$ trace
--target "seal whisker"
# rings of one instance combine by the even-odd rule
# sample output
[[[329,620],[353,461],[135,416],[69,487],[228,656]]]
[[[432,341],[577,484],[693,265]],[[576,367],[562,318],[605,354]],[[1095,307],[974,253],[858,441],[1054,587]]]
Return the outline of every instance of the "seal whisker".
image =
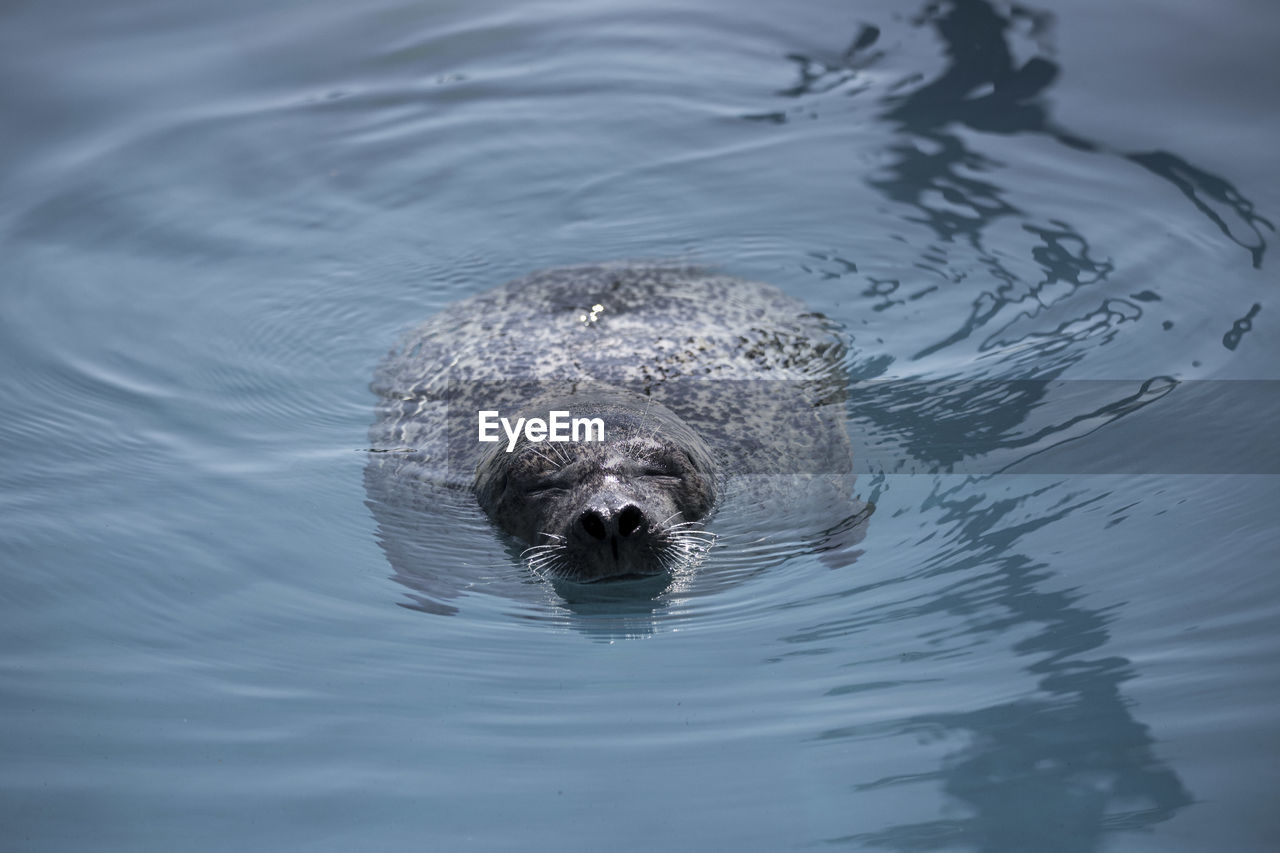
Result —
[[[703,522],[697,521],[692,521],[671,525],[663,529],[674,533],[697,532],[701,532],[705,526]]]
[[[676,539],[683,538],[696,538],[716,539],[716,534],[701,528],[688,528],[686,529],[673,529],[666,531],[671,537]]]
[[[556,461],[548,456],[540,450],[533,450],[532,453],[541,458],[553,466],[558,468]]]
[[[654,430],[649,439],[650,442],[656,441],[657,437],[661,431],[661,422],[656,416],[653,418]],[[653,399],[650,395],[647,399],[646,407],[642,416],[642,424],[644,417],[648,415],[652,406]]]
[[[538,555],[527,560],[526,564],[530,571],[544,578],[550,573],[558,570],[565,562],[565,556],[562,549],[558,549]]]
[[[682,515],[681,511],[676,511],[664,519],[656,525],[657,529],[665,529],[668,522],[677,517]]]
[[[561,543],[552,543],[532,546],[523,551],[521,556],[528,555],[532,558],[540,557],[545,555],[557,553],[566,550],[566,546]]]

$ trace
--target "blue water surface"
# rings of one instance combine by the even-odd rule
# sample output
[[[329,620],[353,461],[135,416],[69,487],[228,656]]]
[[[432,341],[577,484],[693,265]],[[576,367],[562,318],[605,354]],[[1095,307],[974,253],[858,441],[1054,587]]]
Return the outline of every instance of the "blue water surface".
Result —
[[[1280,5],[1268,1],[806,2],[193,2],[48,0],[0,10],[0,849],[9,850],[676,850],[1273,851],[1280,842],[1280,701],[1276,257]],[[573,598],[527,576],[476,509],[421,557],[424,573],[485,565],[441,608],[390,566],[363,483],[375,366],[401,333],[449,303],[544,266],[655,257],[697,262],[776,285],[837,322],[850,342],[850,429],[864,461],[858,494],[877,504],[855,563],[836,569],[798,544],[723,583],[693,581],[639,594]],[[983,394],[1011,379],[1052,380],[1049,393]]]

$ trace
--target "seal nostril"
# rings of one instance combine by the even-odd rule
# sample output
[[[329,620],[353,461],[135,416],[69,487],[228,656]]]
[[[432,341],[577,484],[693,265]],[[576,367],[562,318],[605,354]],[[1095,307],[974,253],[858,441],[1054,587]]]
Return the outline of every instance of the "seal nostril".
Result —
[[[600,515],[592,510],[586,510],[580,517],[580,523],[584,531],[593,538],[603,541],[606,537],[606,531],[604,522]]]
[[[641,510],[637,507],[633,505],[628,505],[619,513],[617,521],[619,534],[625,537],[629,536],[643,526],[645,519]]]

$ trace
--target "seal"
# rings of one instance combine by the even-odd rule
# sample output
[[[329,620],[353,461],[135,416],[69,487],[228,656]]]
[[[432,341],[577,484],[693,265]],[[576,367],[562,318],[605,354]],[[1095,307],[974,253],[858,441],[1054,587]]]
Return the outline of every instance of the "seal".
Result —
[[[372,387],[379,399],[366,482],[387,543],[386,508],[412,505],[427,513],[463,493],[470,495],[497,528],[521,544],[523,563],[535,576],[577,582],[687,573],[701,565],[718,539],[707,525],[726,498],[737,493],[778,514],[802,496],[828,507],[822,530],[844,529],[866,508],[852,496],[852,455],[845,425],[844,343],[836,326],[773,287],[690,266],[621,263],[545,270],[452,305],[407,335],[379,366]],[[552,443],[529,433],[489,444],[477,440],[477,413],[500,411],[514,423],[560,411],[600,420],[604,440]]]

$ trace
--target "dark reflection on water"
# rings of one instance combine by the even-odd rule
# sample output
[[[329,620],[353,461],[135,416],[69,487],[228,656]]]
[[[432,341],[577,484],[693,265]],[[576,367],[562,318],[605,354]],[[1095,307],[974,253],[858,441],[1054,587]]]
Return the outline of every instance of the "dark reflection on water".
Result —
[[[1015,6],[1004,16],[985,0],[952,0],[945,4],[930,4],[914,23],[931,26],[943,41],[949,65],[941,75],[903,96],[889,96],[884,117],[907,133],[936,143],[938,154],[926,154],[911,144],[898,147],[899,159],[889,180],[874,183],[890,197],[917,207],[942,240],[961,235],[978,244],[981,230],[999,216],[1021,213],[1002,198],[999,186],[960,175],[958,168],[991,168],[998,165],[970,149],[958,135],[944,129],[953,124],[988,133],[1042,133],[1066,145],[1093,153],[1107,150],[1103,144],[1080,137],[1054,123],[1044,103],[1038,100],[1060,75],[1058,63],[1037,55],[1021,65],[1017,64],[1007,34],[1024,19],[1030,21],[1032,37],[1046,38],[1053,19],[1050,14]],[[1259,268],[1267,244],[1262,230],[1275,231],[1272,223],[1255,212],[1253,204],[1227,180],[1191,164],[1169,151],[1150,151],[1119,154],[1177,187],[1225,236],[1249,252],[1253,265]],[[973,209],[975,216],[964,216],[930,205],[923,197],[927,190],[939,191],[948,202]],[[853,50],[848,60],[857,63],[859,50]],[[1237,219],[1235,228],[1227,219],[1232,213]],[[855,46],[868,40],[860,35]]]
[[[956,379],[858,382],[851,408],[859,441],[858,470],[893,473],[1018,474],[1280,474],[1280,451],[1274,440],[1274,424],[1280,420],[1280,380],[1183,381],[1160,375],[1144,381],[1094,380],[968,380]]]
[[[1028,500],[1049,493],[1056,485],[1012,498],[992,498],[977,490],[983,481],[970,480],[951,488],[936,486],[921,510],[941,510],[939,523],[950,530],[950,540],[931,557],[918,577],[960,578],[942,594],[880,616],[885,619],[920,618],[934,621],[940,613],[965,621],[966,627],[951,640],[981,643],[998,634],[1023,634],[1030,625],[1035,632],[1013,646],[1014,653],[1035,658],[1024,670],[1034,679],[1034,695],[973,710],[915,715],[891,726],[894,734],[963,736],[968,744],[947,757],[935,773],[881,779],[858,787],[862,790],[934,781],[971,810],[966,816],[898,826],[841,840],[908,851],[970,845],[985,851],[1090,851],[1100,849],[1105,832],[1141,829],[1167,819],[1194,800],[1175,772],[1155,755],[1149,729],[1134,717],[1120,687],[1137,673],[1128,659],[1099,652],[1108,643],[1109,610],[1085,608],[1076,592],[1045,589],[1055,575],[1049,564],[1017,550],[1017,541],[1101,500],[1104,496],[1063,495],[1054,511],[1020,522],[1011,520]],[[865,729],[828,729],[823,738],[863,736]],[[827,624],[806,631],[805,639],[849,627]]]
[[[951,336],[920,349],[918,359],[971,336],[997,318],[1005,308],[1066,282],[1071,290],[1105,281],[1112,270],[1111,262],[1091,256],[1088,241],[1075,226],[1060,220],[1035,221],[1009,199],[1009,193],[991,177],[1000,171],[1000,163],[973,148],[958,130],[995,134],[1042,134],[1076,150],[1124,158],[1175,186],[1224,236],[1248,252],[1254,268],[1261,267],[1273,223],[1256,211],[1254,203],[1232,183],[1168,151],[1121,152],[1056,125],[1043,98],[1062,70],[1056,61],[1040,55],[1018,63],[1009,36],[1020,28],[1046,52],[1054,15],[1015,5],[1003,14],[985,0],[954,0],[944,4],[929,4],[911,23],[917,27],[930,27],[942,41],[947,67],[923,85],[917,73],[888,87],[880,117],[903,134],[902,141],[889,147],[893,160],[868,183],[892,201],[915,209],[915,221],[930,227],[940,244],[962,241],[978,251],[985,270],[999,285],[980,294],[966,319]],[[857,34],[839,62],[824,62],[800,54],[788,57],[798,65],[799,81],[779,94],[794,99],[840,90],[853,95],[870,88],[858,73],[884,59],[879,28],[867,26]],[[1032,255],[1046,275],[1039,284],[1023,285],[996,252],[984,246],[984,232],[1006,217],[1021,220],[1023,229],[1042,240]],[[1049,340],[1008,368],[1032,368],[1042,377],[1072,360],[1060,340]],[[1101,323],[1107,329],[1141,315],[1137,306],[1126,299],[1109,299],[1094,323],[1076,323],[1087,328]],[[936,266],[946,258],[940,247],[925,253],[923,260]],[[1002,342],[998,330],[982,342],[985,349]],[[786,122],[786,112],[752,117]]]
[[[1137,673],[1126,658],[1099,652],[1108,643],[1108,613],[1085,607],[1076,593],[1045,589],[1054,575],[1049,564],[1017,549],[1020,538],[1064,519],[1100,497],[1067,497],[1054,510],[1019,523],[1010,519],[1020,506],[1040,493],[993,500],[972,480],[953,488],[937,487],[921,510],[939,509],[952,540],[933,552],[919,576],[961,579],[925,602],[802,631],[792,639],[804,641],[879,619],[955,617],[966,621],[968,640],[1035,630],[1013,650],[1035,660],[1024,669],[1035,681],[1029,695],[972,710],[915,715],[891,727],[896,734],[934,733],[966,739],[933,774],[880,779],[862,789],[935,781],[967,807],[965,816],[906,824],[835,840],[907,851],[972,846],[985,851],[1096,851],[1108,831],[1150,827],[1193,801],[1176,773],[1155,756],[1148,728],[1134,718],[1120,688]],[[995,286],[983,289],[954,333],[921,347],[915,358],[927,356],[982,333],[981,350],[1003,349],[989,367],[971,363],[953,383],[891,383],[855,398],[852,411],[903,445],[910,457],[945,466],[963,458],[1044,440],[1029,424],[1054,387],[1048,382],[972,384],[985,376],[1056,379],[1142,315],[1142,298],[1105,298],[1094,311],[1046,333],[1024,334],[992,327],[1015,303],[1058,301],[1083,288],[1105,283],[1114,270],[1112,261],[1096,257],[1081,229],[1061,220],[1033,221],[992,177],[1000,164],[972,148],[960,131],[1045,134],[1076,151],[1117,153],[1055,125],[1041,97],[1059,76],[1059,65],[1042,55],[1017,63],[1007,35],[1019,25],[1038,41],[1047,39],[1053,16],[1016,6],[1004,14],[982,0],[957,0],[929,6],[912,23],[932,28],[943,42],[947,67],[928,83],[912,78],[884,97],[882,117],[902,134],[884,171],[868,181],[889,200],[912,209],[939,243],[924,253],[925,262],[947,275],[945,243],[970,245]],[[1270,225],[1228,181],[1164,151],[1120,155],[1177,186],[1213,224],[1261,265]],[[837,67],[798,57],[800,81],[783,95],[795,98],[858,84],[857,71],[881,60],[879,30],[862,29]],[[998,253],[984,247],[985,232],[1002,219],[1013,219],[1038,240],[1030,252],[1044,278],[1023,284]],[[1160,400],[1176,383],[1159,378],[1159,393],[1145,393],[1151,381],[1115,393],[1115,400],[1091,403],[1060,427],[1065,439],[1082,420],[1114,420]],[[873,282],[872,297],[897,298],[898,282]],[[828,730],[825,738],[861,736],[863,728]]]

